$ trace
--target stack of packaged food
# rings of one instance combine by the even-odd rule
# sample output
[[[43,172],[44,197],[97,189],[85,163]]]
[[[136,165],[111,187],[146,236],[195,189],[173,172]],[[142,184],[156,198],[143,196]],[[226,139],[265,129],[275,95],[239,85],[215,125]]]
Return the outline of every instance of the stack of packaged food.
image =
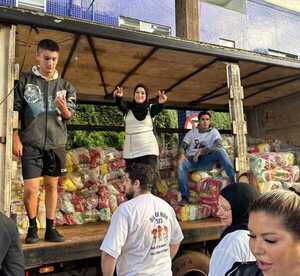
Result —
[[[173,150],[165,151],[161,154],[160,159],[161,163],[164,164],[163,168],[160,172],[161,177],[156,186],[157,188],[157,195],[169,202],[169,203],[175,210],[178,220],[183,221],[192,221],[214,216],[217,211],[217,204],[220,191],[222,188],[229,184],[229,180],[224,171],[224,170],[216,168],[210,171],[198,171],[194,172],[189,175],[189,186],[191,195],[189,200],[189,204],[181,205],[181,196],[177,179],[176,174],[177,165],[175,161],[177,152]]]
[[[126,200],[122,179],[124,174],[125,162],[122,157],[122,153],[112,148],[105,149],[97,148],[78,148],[67,152],[66,159],[67,175],[60,180],[58,190],[59,194],[56,218],[56,224],[66,224],[71,225],[76,224],[80,224],[97,221],[110,221],[111,216],[118,206],[120,204]],[[12,213],[16,218],[17,225],[21,234],[25,232],[28,226],[28,221],[25,208],[23,202],[23,182],[20,163],[15,161],[14,164],[15,169],[13,174],[12,187],[12,203],[11,205]],[[41,177],[39,197],[39,211],[37,219],[39,228],[45,228],[45,195],[43,187],[43,182]]]
[[[249,155],[250,167],[257,179],[260,191],[262,193],[275,189],[286,189],[294,185],[298,181],[299,177],[299,168],[296,164],[296,153],[292,151],[282,152],[280,151],[280,147],[278,141],[276,148],[271,144],[266,143],[262,144],[255,145],[248,148]]]
[[[68,152],[66,158],[67,175],[61,181],[58,205],[58,210],[56,218],[57,224],[80,224],[97,221],[110,221],[111,216],[118,206],[118,205],[126,200],[122,178],[124,174],[125,162],[122,157],[122,153],[112,148],[105,149],[97,148],[78,148]]]
[[[80,224],[98,221],[110,221],[112,214],[120,204],[126,200],[123,182],[125,163],[121,152],[113,148],[102,149],[102,148],[77,148],[67,152],[66,159],[67,175],[60,179],[58,205],[56,217],[56,223],[59,225],[68,224],[66,225]],[[165,150],[160,152],[160,178],[156,184],[156,194],[169,202],[174,208],[178,217],[181,221],[202,219],[215,214],[218,195],[221,188],[228,184],[228,180],[223,170],[215,169],[209,172],[195,172],[190,175],[191,203],[185,206],[178,205],[181,199],[176,173],[177,167],[176,161],[177,149]],[[12,211],[16,216],[18,225],[21,233],[28,228],[28,221],[25,208],[23,202],[23,180],[21,174],[20,162],[15,162],[15,171],[12,184]],[[44,192],[43,183],[41,178],[40,186],[38,224],[40,228],[45,228],[45,207],[44,200],[45,196]],[[226,149],[232,156],[232,139],[228,136],[224,141]]]

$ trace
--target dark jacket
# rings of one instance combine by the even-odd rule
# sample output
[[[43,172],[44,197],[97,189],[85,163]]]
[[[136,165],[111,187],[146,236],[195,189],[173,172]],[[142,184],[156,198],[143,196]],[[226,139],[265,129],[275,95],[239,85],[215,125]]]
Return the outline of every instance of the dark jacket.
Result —
[[[263,274],[259,269],[257,266],[255,261],[253,262],[248,262],[244,263],[238,262],[234,263],[232,267],[225,275],[226,276],[263,276]]]
[[[0,276],[24,276],[24,260],[19,238],[19,235],[15,223],[10,219],[1,213],[0,214]]]
[[[19,118],[21,122],[19,133],[21,141],[24,145],[31,145],[45,150],[58,148],[66,146],[67,136],[66,120],[62,118],[61,113],[54,103],[57,94],[61,94],[62,93],[66,95],[67,105],[69,110],[74,114],[76,107],[76,94],[75,90],[69,82],[60,78],[57,73],[53,79],[48,81],[43,78],[39,73],[36,67],[33,67],[32,73],[26,73],[21,76],[16,87],[14,97],[14,110],[19,112]]]

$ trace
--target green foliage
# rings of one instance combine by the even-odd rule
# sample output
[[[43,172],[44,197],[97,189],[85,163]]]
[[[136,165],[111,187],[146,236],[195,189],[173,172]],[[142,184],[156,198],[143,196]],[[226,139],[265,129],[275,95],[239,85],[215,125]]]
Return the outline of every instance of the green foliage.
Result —
[[[124,120],[122,112],[116,107],[93,105],[79,105],[75,116],[70,120],[70,124],[85,125],[112,126],[124,126]],[[118,149],[122,149],[125,135],[124,132],[102,131],[70,131],[68,139],[68,148],[81,147],[79,146],[89,147],[93,146],[106,147],[113,147]],[[178,128],[177,112],[174,110],[170,110],[164,109],[154,120],[154,126],[160,128]],[[229,113],[221,112],[212,112],[212,121],[215,128],[222,129],[231,129],[231,122]],[[157,136],[160,148],[173,148],[178,146],[178,134],[162,133]]]
[[[116,126],[124,126],[124,121],[123,114],[119,111],[117,107],[100,106],[92,105],[79,105],[76,114],[69,122],[69,124],[80,125]],[[81,131],[69,131],[67,148],[99,146],[100,147],[113,147],[118,149],[122,149],[125,136],[124,132],[119,133],[111,131],[91,131],[93,132],[79,130]],[[164,110],[155,118],[154,125],[158,127],[178,128],[177,119],[177,112],[173,110]],[[171,147],[178,144],[178,135],[174,134],[160,134],[158,138],[160,146],[165,147]]]
[[[123,116],[117,107],[100,106],[92,105],[78,105],[77,111],[75,115],[69,122],[69,124],[80,125],[88,125],[109,126],[107,125],[122,126],[123,124]],[[81,130],[79,131],[71,131],[69,132],[67,148],[98,146],[101,147],[113,147],[121,150],[124,142],[124,133],[122,132],[119,133],[110,131],[94,131],[90,132]]]
[[[177,112],[174,110],[170,110],[164,109],[160,114],[155,117],[154,123],[155,127],[164,128],[178,128],[178,121]],[[162,133],[159,135],[157,135],[158,141],[160,148],[172,148],[177,147],[178,143],[178,134]]]
[[[221,112],[213,112],[212,116],[212,120],[213,126],[217,128],[218,129],[227,129],[225,130],[231,129],[231,121],[229,113]]]

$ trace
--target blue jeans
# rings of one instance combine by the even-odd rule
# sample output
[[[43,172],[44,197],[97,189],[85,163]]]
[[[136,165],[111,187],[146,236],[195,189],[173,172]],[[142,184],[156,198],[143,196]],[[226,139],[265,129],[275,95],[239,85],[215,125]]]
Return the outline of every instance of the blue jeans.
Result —
[[[229,178],[231,183],[235,183],[235,171],[233,166],[226,152],[223,148],[220,148],[211,153],[206,155],[200,156],[198,162],[193,162],[193,157],[188,157],[188,159],[180,161],[178,165],[178,177],[179,185],[182,197],[188,199],[190,195],[188,184],[188,172],[200,170],[202,171],[211,170],[214,164],[218,162],[224,169]]]

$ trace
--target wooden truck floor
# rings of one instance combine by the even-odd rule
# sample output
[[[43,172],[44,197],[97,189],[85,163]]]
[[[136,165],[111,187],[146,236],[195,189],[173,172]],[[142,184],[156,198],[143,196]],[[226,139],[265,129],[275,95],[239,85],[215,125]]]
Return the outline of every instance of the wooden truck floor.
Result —
[[[64,235],[65,241],[61,243],[52,243],[43,241],[44,230],[40,230],[39,235],[41,239],[37,244],[22,244],[24,252],[26,269],[37,267],[47,264],[80,260],[88,258],[96,257],[100,255],[100,243],[104,237],[108,227],[108,223],[92,223],[83,225],[58,227],[59,231]],[[210,218],[197,221],[185,222],[180,223],[185,237],[183,243],[186,244],[218,239],[222,231],[223,227],[219,220],[214,218]],[[22,242],[24,242],[24,237],[22,237]]]

